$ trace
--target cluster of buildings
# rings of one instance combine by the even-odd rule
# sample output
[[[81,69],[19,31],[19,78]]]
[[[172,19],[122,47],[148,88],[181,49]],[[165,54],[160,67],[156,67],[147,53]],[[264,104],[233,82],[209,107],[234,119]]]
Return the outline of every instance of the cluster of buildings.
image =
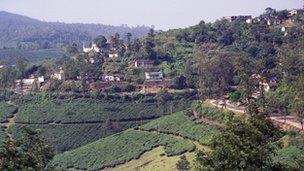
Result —
[[[83,52],[86,53],[94,52],[97,53],[102,53],[103,51],[102,49],[98,47],[94,42],[91,46],[92,47],[86,47],[84,43],[83,46]],[[109,58],[118,58],[119,56],[116,49],[111,49],[108,55]]]
[[[38,90],[42,86],[45,81],[45,80],[44,76],[36,77],[33,75],[32,74],[29,78],[25,79],[21,79],[15,80],[15,92],[19,94],[24,94],[36,89]]]
[[[228,22],[239,21],[245,22],[248,23],[259,22],[263,22],[268,23],[266,24],[270,26],[273,25],[279,25],[285,23],[293,23],[294,21],[294,16],[302,14],[304,14],[304,9],[293,9],[286,12],[288,13],[286,17],[272,16],[262,15],[258,17],[254,18],[250,15],[231,16],[229,16],[223,17],[223,20],[227,20]]]

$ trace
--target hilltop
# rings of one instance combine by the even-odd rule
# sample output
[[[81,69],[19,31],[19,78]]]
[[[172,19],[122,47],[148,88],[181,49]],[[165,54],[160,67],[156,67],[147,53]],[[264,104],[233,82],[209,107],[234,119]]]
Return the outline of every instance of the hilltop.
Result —
[[[120,26],[115,26],[100,24],[79,24],[81,23],[70,24],[58,22],[46,22],[24,16],[16,14],[9,13],[4,11],[0,11],[0,49],[4,47],[11,48],[9,47],[30,48],[46,48],[59,46],[63,44],[67,44],[75,42],[78,43],[87,42],[93,40],[91,39],[98,36],[96,35],[103,35],[108,37],[112,34],[117,33],[124,35],[127,33],[131,33],[135,37],[140,37],[144,35],[148,32],[150,28],[145,26],[129,27],[124,25]]]

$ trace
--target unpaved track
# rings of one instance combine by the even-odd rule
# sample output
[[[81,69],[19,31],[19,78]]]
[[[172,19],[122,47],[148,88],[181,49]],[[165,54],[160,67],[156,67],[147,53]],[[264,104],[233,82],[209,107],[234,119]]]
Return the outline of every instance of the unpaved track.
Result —
[[[287,116],[286,121],[285,123],[285,116],[279,115],[275,115],[277,116],[270,116],[269,118],[280,127],[284,129],[291,129],[301,131],[303,131],[302,128],[301,124],[298,122],[297,121],[296,117],[292,116]],[[237,106],[226,102],[226,106],[222,109],[226,109],[234,112],[245,113],[245,108],[243,107],[239,107]],[[221,108],[223,108],[217,104],[217,100],[209,99],[210,100],[206,100],[206,102],[216,107]]]

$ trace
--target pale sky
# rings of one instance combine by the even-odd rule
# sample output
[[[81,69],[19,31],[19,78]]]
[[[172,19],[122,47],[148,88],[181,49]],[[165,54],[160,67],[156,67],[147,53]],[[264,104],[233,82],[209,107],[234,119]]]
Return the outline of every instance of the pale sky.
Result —
[[[144,24],[148,26],[155,25],[157,29],[181,28],[197,24],[200,20],[210,21],[214,21],[224,16],[233,15],[253,15],[255,16],[262,13],[268,6],[279,10],[286,9],[301,8],[303,5],[303,0],[0,0],[0,11],[5,11],[25,15],[34,18],[46,21],[58,21],[70,23],[97,23],[115,25],[128,24],[129,26],[144,25]]]

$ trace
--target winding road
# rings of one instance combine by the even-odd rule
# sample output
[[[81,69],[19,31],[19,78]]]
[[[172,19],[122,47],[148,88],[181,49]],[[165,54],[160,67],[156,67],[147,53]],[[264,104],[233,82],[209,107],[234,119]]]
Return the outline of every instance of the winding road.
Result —
[[[300,122],[298,122],[297,118],[293,116],[287,116],[285,119],[285,116],[281,115],[276,115],[268,117],[276,124],[276,125],[284,129],[295,130],[300,131],[304,131]],[[236,112],[244,114],[245,112],[245,107],[243,106],[237,106],[233,104],[229,103],[229,101],[227,100],[225,101],[225,105],[220,105],[218,104],[219,100],[209,99],[204,102],[210,104],[216,107],[221,108],[235,112]]]

